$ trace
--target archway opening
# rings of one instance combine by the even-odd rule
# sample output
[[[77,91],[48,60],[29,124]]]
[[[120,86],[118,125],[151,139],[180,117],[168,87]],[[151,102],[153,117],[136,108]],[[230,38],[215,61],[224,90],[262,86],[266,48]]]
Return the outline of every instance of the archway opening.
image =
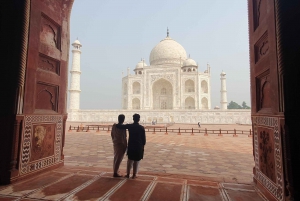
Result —
[[[173,109],[173,91],[172,84],[168,81],[164,79],[160,79],[154,83],[152,87],[153,101],[153,109]]]
[[[195,102],[194,98],[190,97],[189,97],[185,99],[185,109],[195,109]]]
[[[195,92],[195,85],[193,80],[190,79],[186,81],[185,84],[185,92],[188,93]]]

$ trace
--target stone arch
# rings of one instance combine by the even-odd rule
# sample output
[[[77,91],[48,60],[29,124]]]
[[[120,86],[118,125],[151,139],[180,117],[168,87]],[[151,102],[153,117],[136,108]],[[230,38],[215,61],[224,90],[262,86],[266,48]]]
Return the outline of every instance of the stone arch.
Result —
[[[134,98],[132,101],[132,109],[140,109],[140,100],[138,98]]]
[[[185,99],[185,109],[195,109],[195,102],[194,98],[190,97],[189,97]]]
[[[133,94],[140,94],[140,91],[141,87],[139,82],[134,82],[132,86]]]
[[[208,109],[208,99],[205,97],[201,99],[202,110],[203,109]]]
[[[204,79],[201,83],[201,89],[202,93],[208,93],[208,85],[206,81]]]
[[[173,109],[173,87],[171,83],[165,79],[162,78],[158,80],[152,85],[153,103],[153,109]],[[164,94],[161,93],[164,92]]]
[[[185,91],[186,93],[195,92],[195,85],[193,80],[189,79],[186,81],[185,82]]]

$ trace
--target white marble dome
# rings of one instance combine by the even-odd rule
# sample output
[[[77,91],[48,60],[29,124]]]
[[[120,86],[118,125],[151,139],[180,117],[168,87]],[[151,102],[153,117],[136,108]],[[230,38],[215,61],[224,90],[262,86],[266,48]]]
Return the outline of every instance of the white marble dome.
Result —
[[[143,60],[142,60],[138,62],[136,66],[136,69],[141,68],[143,68],[147,66],[146,62]]]
[[[187,59],[183,62],[183,66],[195,66],[196,68],[197,64],[193,59],[189,58]]]
[[[150,61],[150,65],[172,64],[180,64],[187,58],[185,49],[177,42],[168,36],[159,43],[151,50],[149,61]]]

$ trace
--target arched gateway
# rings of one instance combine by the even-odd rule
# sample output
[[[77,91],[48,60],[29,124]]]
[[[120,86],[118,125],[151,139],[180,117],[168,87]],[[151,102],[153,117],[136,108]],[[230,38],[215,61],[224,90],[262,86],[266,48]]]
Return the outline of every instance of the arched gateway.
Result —
[[[172,84],[168,81],[164,79],[160,79],[154,83],[152,87],[153,109],[173,109],[173,93]]]

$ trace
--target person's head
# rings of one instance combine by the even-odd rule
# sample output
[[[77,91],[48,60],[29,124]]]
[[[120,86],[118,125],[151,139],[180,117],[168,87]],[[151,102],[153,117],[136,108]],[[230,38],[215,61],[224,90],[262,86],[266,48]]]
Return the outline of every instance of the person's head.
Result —
[[[125,119],[125,115],[121,114],[118,116],[118,121],[121,125],[123,123]]]
[[[140,115],[139,114],[135,114],[134,113],[133,118],[134,123],[138,123],[140,119]]]

